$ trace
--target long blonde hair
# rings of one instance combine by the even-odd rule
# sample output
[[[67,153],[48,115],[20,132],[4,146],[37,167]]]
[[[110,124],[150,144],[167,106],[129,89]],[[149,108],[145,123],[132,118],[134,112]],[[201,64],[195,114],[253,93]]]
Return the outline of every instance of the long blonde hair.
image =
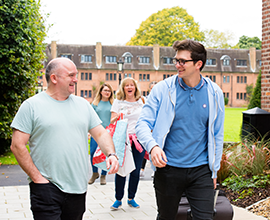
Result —
[[[124,90],[124,88],[128,81],[132,81],[134,83],[135,87],[135,99],[138,100],[141,98],[141,92],[138,86],[136,80],[131,77],[128,77],[124,78],[121,82],[120,86],[116,93],[116,98],[119,100],[125,100],[126,96]]]
[[[113,90],[110,84],[106,83],[105,83],[103,84],[102,84],[99,88],[97,93],[92,103],[92,104],[97,106],[102,98],[101,92],[106,85],[110,90],[111,92],[110,98],[109,96],[109,100],[112,106],[114,99],[114,97]]]

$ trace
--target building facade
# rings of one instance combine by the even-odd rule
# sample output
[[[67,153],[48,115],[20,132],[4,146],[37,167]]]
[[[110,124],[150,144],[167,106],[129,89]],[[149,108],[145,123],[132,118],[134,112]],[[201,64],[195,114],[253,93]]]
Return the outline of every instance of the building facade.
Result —
[[[149,46],[104,46],[99,42],[95,45],[82,45],[58,44],[54,41],[47,45],[46,52],[48,59],[44,64],[44,68],[50,60],[56,57],[66,57],[72,60],[76,64],[78,71],[78,82],[75,89],[75,95],[81,96],[91,102],[92,101],[99,86],[104,82],[109,83],[113,88],[115,92],[118,89],[119,81],[125,77],[133,77],[138,83],[143,95],[146,96],[149,92],[149,84],[153,81],[160,81],[177,73],[176,69],[171,59],[175,56],[175,51],[170,47],[160,47],[159,45]],[[249,50],[239,49],[207,49],[207,61],[201,75],[208,77],[218,84],[223,91],[224,95],[229,100],[228,105],[232,107],[242,107],[247,105],[246,96],[246,86],[251,84],[255,86],[257,77],[260,71],[261,59],[261,51],[251,47]],[[124,62],[122,73],[117,71],[117,63],[121,57]],[[42,85],[42,90],[46,90],[46,81],[44,75],[40,80],[40,85]]]

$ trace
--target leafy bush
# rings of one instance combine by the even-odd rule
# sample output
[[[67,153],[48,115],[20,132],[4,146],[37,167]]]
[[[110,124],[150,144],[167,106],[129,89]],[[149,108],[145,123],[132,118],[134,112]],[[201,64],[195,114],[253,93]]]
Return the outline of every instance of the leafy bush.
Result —
[[[220,169],[218,173],[218,181],[221,182],[228,177],[232,176],[236,176],[249,175],[254,176],[262,174],[266,169],[269,169],[270,163],[270,147],[269,149],[270,144],[269,140],[264,139],[265,135],[260,141],[255,140],[257,139],[248,138],[243,142],[236,143],[229,147],[224,150],[221,161],[221,165]]]
[[[257,107],[261,108],[261,70],[257,78],[256,85],[253,91],[248,107],[248,109],[251,109]]]
[[[261,174],[259,175],[255,175],[250,178],[245,175],[241,176],[233,176],[229,177],[222,182],[222,185],[225,186],[234,191],[240,191],[241,189],[248,188],[253,188],[251,187],[258,188],[264,188],[268,185],[270,185],[270,174]]]
[[[45,58],[45,46],[42,42],[44,41],[46,35],[45,32],[44,19],[39,12],[40,8],[40,2],[33,0],[6,0],[0,2],[0,61],[1,59],[0,66],[1,71],[0,78],[0,98],[0,153],[2,153],[9,149],[12,132],[10,125],[21,103],[26,99],[34,94],[36,83],[37,85],[37,77],[41,75],[40,71],[43,67],[42,62]]]
[[[228,102],[229,100],[226,96],[224,99],[224,104],[227,105],[228,105]]]

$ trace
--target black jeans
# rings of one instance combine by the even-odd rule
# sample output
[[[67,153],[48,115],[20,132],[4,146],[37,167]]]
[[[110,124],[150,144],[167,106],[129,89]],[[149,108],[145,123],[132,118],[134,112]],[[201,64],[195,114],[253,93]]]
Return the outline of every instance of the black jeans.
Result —
[[[85,211],[85,203],[86,193],[80,194],[72,194],[66,193],[61,191],[58,187],[51,183],[43,184],[36,184],[32,181],[30,184],[30,189],[31,209],[35,220],[81,220]]]
[[[166,167],[162,168],[157,168],[154,179],[154,185],[155,189],[158,212],[157,220],[175,220],[177,213],[182,194],[185,192],[190,205],[192,214],[193,216],[193,220],[209,220],[213,219],[214,207],[214,190],[213,181],[211,177],[211,172],[208,165],[203,165],[198,167],[190,168],[178,168],[167,165]]]

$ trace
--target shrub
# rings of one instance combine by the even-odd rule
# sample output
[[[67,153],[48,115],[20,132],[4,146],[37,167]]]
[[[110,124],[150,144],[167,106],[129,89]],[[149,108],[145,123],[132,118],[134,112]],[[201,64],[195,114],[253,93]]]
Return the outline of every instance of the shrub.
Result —
[[[228,102],[229,100],[226,96],[224,99],[224,104],[227,105],[228,105]]]
[[[250,100],[248,107],[248,109],[251,109],[257,107],[261,108],[261,70],[257,78],[256,85],[253,91],[253,93]]]
[[[227,178],[231,176],[235,176],[250,175],[254,176],[262,174],[267,169],[269,169],[270,165],[270,141],[265,139],[266,135],[259,141],[253,137],[246,137],[244,142],[238,142],[224,149],[223,155],[222,156],[220,169],[218,172],[218,182],[222,182]]]
[[[42,62],[45,58],[45,46],[43,42],[46,36],[45,32],[44,19],[39,12],[40,6],[39,1],[31,0],[7,0],[1,1],[0,10],[0,61],[1,59],[0,66],[1,71],[0,78],[0,132],[0,153],[2,153],[9,149],[12,132],[10,125],[20,105],[24,100],[33,95],[38,81],[37,77],[41,75],[40,71],[43,67]]]

